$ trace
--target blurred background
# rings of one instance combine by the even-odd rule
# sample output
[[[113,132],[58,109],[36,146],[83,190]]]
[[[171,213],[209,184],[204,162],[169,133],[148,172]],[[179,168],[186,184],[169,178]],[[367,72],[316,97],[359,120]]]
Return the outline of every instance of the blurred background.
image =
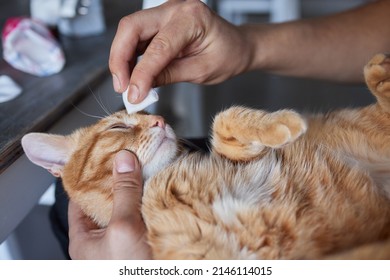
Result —
[[[210,125],[214,115],[218,112],[232,105],[244,105],[273,111],[282,108],[291,108],[303,112],[325,112],[333,108],[362,106],[370,103],[374,100],[364,84],[337,84],[322,81],[284,77],[266,74],[260,71],[253,71],[233,78],[220,84],[211,86],[202,86],[185,83],[181,83],[160,88],[160,101],[149,109],[151,112],[162,115],[173,127],[180,137],[191,138],[202,138],[208,136]],[[247,22],[275,22],[321,16],[352,8],[367,2],[362,0],[228,0],[203,1],[221,15],[235,24],[241,24]],[[53,202],[53,188],[49,189],[37,204],[0,247],[0,259],[64,259],[65,257],[51,230],[48,215],[50,207]],[[105,27],[116,26],[121,17],[141,9],[156,5],[164,1],[119,0],[111,1],[97,1],[101,6]],[[29,16],[31,12],[31,2],[26,0],[15,0],[11,6],[10,1],[0,0],[0,28],[2,29],[7,17],[24,15]],[[109,96],[114,96],[110,76],[106,75],[104,80],[96,87],[92,88],[93,93],[109,92]],[[72,26],[66,27],[60,33],[81,31],[78,26],[74,31]],[[111,103],[106,97],[102,103]],[[81,121],[76,126],[81,126],[85,124]],[[96,113],[83,109],[90,114]]]

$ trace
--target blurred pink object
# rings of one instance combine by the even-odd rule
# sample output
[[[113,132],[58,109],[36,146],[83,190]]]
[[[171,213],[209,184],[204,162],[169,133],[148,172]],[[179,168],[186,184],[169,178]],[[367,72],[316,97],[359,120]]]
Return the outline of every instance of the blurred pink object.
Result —
[[[38,21],[23,17],[21,17],[8,19],[3,30],[2,36],[3,48],[3,56],[6,61],[15,68],[22,71],[38,76],[48,76],[60,72],[63,68],[65,64],[65,58],[62,49],[48,28]]]

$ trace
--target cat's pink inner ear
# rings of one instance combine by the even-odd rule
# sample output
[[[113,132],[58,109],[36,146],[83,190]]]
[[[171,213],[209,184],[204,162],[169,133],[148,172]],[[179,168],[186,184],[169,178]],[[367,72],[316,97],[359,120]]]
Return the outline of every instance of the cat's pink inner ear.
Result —
[[[63,167],[69,159],[71,151],[71,142],[70,138],[65,136],[48,134],[42,133],[31,133],[26,135],[22,139],[22,146],[27,156],[33,163],[46,169],[50,172],[57,177],[61,176]]]

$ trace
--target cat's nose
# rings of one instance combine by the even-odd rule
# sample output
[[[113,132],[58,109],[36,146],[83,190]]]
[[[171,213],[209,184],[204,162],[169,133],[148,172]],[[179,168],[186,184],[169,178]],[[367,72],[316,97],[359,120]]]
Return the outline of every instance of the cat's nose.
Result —
[[[150,124],[151,124],[151,127],[157,127],[157,126],[164,129],[165,127],[165,123],[164,119],[160,116],[152,116]]]

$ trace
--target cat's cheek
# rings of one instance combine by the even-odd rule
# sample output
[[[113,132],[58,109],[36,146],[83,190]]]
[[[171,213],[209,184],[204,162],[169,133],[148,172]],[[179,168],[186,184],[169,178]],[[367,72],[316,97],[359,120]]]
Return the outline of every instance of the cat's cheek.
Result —
[[[160,171],[161,170],[168,166],[172,161],[174,157],[173,155],[169,155],[162,157],[158,158],[158,160],[154,160],[144,165],[143,166],[143,176],[144,180],[146,180],[150,178]]]

